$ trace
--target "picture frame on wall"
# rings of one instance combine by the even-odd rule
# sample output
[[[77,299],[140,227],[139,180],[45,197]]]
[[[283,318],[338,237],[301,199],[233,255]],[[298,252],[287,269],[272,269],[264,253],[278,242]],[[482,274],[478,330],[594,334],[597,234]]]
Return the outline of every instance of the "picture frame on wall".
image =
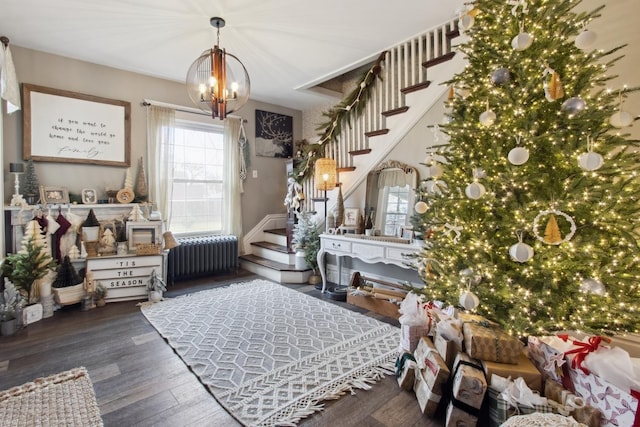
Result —
[[[255,156],[283,158],[291,158],[293,154],[293,117],[277,113],[269,112],[261,110],[255,110],[255,118],[256,122],[255,135]]]
[[[40,190],[41,203],[45,205],[48,204],[69,204],[69,196],[68,189],[64,187],[49,186],[45,186],[41,185]]]
[[[126,221],[126,233],[128,245],[130,251],[135,251],[138,244],[160,244],[162,241],[162,221]]]
[[[85,204],[96,204],[97,202],[97,194],[95,189],[82,189],[81,195],[82,203]]]
[[[358,219],[360,215],[360,209],[358,208],[345,208],[344,211],[344,218],[343,225],[349,227],[354,227],[358,225]]]

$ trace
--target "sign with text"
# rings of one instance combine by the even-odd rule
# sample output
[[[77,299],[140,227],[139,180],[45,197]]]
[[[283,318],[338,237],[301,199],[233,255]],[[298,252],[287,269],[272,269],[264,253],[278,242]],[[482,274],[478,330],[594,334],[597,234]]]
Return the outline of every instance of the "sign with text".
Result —
[[[30,158],[36,161],[95,164],[117,166],[130,166],[130,103],[126,102],[27,84],[23,84],[24,115],[23,126],[24,135],[23,156],[25,160]]]

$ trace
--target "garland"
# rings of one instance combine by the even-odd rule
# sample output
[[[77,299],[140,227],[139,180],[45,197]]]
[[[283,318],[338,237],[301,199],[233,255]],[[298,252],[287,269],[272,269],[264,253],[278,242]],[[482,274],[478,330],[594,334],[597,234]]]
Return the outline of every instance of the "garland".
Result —
[[[314,144],[308,144],[303,147],[303,160],[294,168],[293,177],[297,182],[301,183],[309,178],[315,158],[320,156],[325,152],[326,144],[332,142],[336,142],[344,124],[350,125],[352,120],[357,118],[363,111],[367,101],[370,99],[376,76],[381,79],[380,74],[382,69],[381,64],[386,55],[387,51],[383,51],[379,56],[369,70],[362,76],[357,85],[342,101],[322,114],[327,119],[315,129],[318,131],[319,140]]]

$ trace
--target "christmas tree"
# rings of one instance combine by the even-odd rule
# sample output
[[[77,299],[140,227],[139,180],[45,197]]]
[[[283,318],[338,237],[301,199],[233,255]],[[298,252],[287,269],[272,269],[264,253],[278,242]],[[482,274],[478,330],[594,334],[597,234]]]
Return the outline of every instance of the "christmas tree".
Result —
[[[449,82],[455,90],[447,104],[448,123],[442,126],[449,144],[430,148],[425,164],[437,172],[421,183],[413,223],[424,236],[427,245],[418,258],[418,271],[426,284],[422,292],[430,299],[442,300],[475,311],[501,324],[509,332],[523,336],[567,329],[606,332],[637,331],[640,325],[638,242],[639,184],[636,155],[630,153],[639,143],[628,139],[622,128],[631,125],[630,114],[619,111],[620,99],[635,91],[609,88],[607,70],[619,57],[620,47],[604,52],[591,49],[595,34],[588,30],[590,20],[597,18],[599,11],[574,12],[580,0],[477,0],[459,23],[470,38],[459,49],[468,57],[468,66]]]

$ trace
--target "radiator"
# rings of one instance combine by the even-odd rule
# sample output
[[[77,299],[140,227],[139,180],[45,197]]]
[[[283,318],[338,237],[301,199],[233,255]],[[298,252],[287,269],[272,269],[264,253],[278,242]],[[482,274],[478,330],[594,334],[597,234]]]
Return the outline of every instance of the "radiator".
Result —
[[[239,264],[238,257],[238,241],[236,236],[206,236],[200,237],[178,238],[180,245],[170,250],[168,257],[168,269],[167,276],[170,283],[177,281],[233,270],[237,270]]]

